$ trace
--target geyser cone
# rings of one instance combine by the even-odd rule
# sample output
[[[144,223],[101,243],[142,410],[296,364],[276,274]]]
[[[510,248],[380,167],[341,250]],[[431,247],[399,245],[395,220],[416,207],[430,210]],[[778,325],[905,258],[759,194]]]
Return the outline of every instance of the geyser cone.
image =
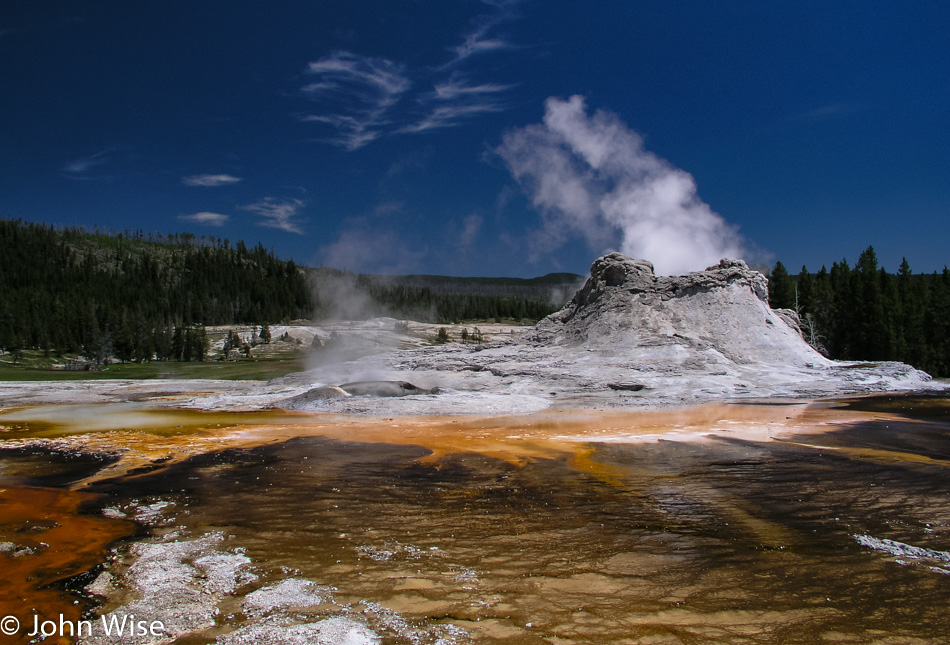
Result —
[[[680,363],[695,359],[709,363],[724,361],[736,364],[764,363],[800,366],[827,364],[827,360],[817,352],[768,305],[768,281],[762,274],[750,269],[743,261],[725,259],[703,271],[680,276],[656,276],[650,261],[632,259],[620,253],[613,253],[597,259],[591,267],[591,276],[568,304],[539,324],[536,339],[547,344],[600,348],[615,347],[618,353],[634,352],[638,361],[650,360]]]

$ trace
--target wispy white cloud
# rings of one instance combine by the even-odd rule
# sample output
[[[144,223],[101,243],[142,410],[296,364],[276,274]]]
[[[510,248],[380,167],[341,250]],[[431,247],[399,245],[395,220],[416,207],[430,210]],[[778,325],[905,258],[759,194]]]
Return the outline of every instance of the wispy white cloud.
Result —
[[[512,84],[483,83],[476,85],[472,85],[468,83],[457,74],[454,74],[449,80],[435,84],[434,89],[433,98],[448,101],[467,97],[488,95],[501,93],[516,86]]]
[[[473,26],[462,38],[462,42],[448,49],[454,56],[439,69],[444,69],[456,66],[474,56],[517,48],[514,44],[504,38],[490,35],[491,31],[498,25],[513,18],[513,14],[508,8],[516,3],[507,3],[503,4],[494,4],[498,11],[478,18],[473,22]]]
[[[454,65],[459,63],[476,54],[512,48],[512,45],[506,41],[496,38],[484,38],[484,30],[480,30],[468,35],[463,43],[453,49],[455,53],[455,57],[449,64]]]
[[[202,174],[183,177],[181,182],[187,186],[210,187],[214,187],[236,183],[242,181],[242,178],[226,174]]]
[[[227,215],[211,212],[199,212],[189,215],[183,215],[178,217],[178,219],[201,225],[215,226],[218,227],[222,226],[231,218]]]
[[[399,129],[398,133],[421,133],[432,130],[457,126],[465,119],[476,115],[501,111],[505,108],[501,104],[489,102],[478,103],[436,106],[432,111],[417,122]]]
[[[338,51],[308,64],[308,73],[318,75],[326,80],[306,86],[303,91],[319,92],[334,88],[337,84],[350,83],[358,83],[374,89],[382,97],[394,97],[408,89],[410,83],[404,75],[402,66],[387,59],[362,56],[346,51]]]
[[[299,119],[304,122],[315,122],[324,123],[334,127],[338,131],[338,135],[321,139],[327,143],[337,145],[351,151],[356,150],[381,137],[383,122],[343,115],[306,115]]]
[[[267,197],[257,202],[240,207],[243,210],[254,212],[262,218],[258,225],[271,228],[275,228],[287,232],[299,234],[304,234],[297,219],[299,210],[304,206],[304,201],[299,199],[290,199],[282,200],[272,197]]]
[[[515,86],[493,83],[471,84],[456,72],[449,79],[435,85],[433,92],[419,98],[419,103],[427,112],[415,122],[399,129],[399,133],[420,133],[432,130],[457,126],[467,119],[481,114],[502,111],[507,107],[496,96]]]
[[[301,91],[310,98],[321,103],[329,103],[338,109],[328,113],[303,116],[300,120],[325,123],[335,127],[339,134],[328,140],[349,150],[356,150],[379,137],[383,127],[391,122],[390,112],[412,85],[405,71],[404,66],[387,59],[363,56],[346,51],[338,51],[308,64],[307,73],[316,76],[318,80],[302,87]]]
[[[313,95],[323,92],[335,91],[340,89],[340,84],[335,82],[327,81],[320,81],[307,84],[301,88],[302,92]]]
[[[95,168],[104,165],[110,161],[110,156],[114,151],[114,149],[109,148],[85,157],[77,159],[66,164],[63,168],[63,172],[69,177],[73,179],[82,180],[97,179],[90,172]]]
[[[384,136],[394,134],[418,134],[458,126],[476,116],[505,110],[508,106],[498,98],[515,85],[492,82],[473,82],[459,72],[462,63],[480,54],[518,48],[515,44],[492,33],[498,25],[515,17],[512,7],[517,2],[497,0],[484,3],[493,7],[494,11],[476,18],[457,46],[446,48],[453,54],[448,62],[438,67],[424,67],[410,70],[404,65],[388,59],[364,56],[348,51],[337,51],[308,64],[306,74],[314,79],[300,88],[301,93],[322,106],[322,110],[297,116],[299,121],[324,124],[333,130],[333,134],[319,139],[353,152]],[[421,79],[431,83],[429,91],[416,90]]]

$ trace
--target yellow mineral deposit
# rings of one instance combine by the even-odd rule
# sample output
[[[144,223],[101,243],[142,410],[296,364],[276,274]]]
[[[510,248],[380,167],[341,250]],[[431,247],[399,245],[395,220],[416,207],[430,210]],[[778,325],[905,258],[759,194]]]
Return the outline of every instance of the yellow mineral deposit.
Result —
[[[749,405],[714,404],[677,409],[637,411],[559,411],[507,417],[469,417],[437,416],[401,418],[374,418],[273,411],[231,413],[147,407],[139,404],[26,407],[0,414],[0,425],[18,430],[7,434],[7,445],[30,444],[38,441],[51,447],[118,456],[117,461],[72,486],[77,489],[94,481],[156,470],[199,454],[234,448],[250,448],[300,437],[315,437],[367,443],[421,446],[432,453],[424,459],[432,462],[448,454],[475,453],[517,464],[531,458],[575,457],[571,462],[585,470],[596,470],[587,458],[590,443],[640,443],[664,440],[694,442],[724,437],[754,441],[790,440],[793,435],[820,433],[863,421],[897,419],[896,414],[847,410],[829,404],[780,403]]]
[[[83,489],[96,482],[119,477],[131,482],[196,456],[231,449],[249,449],[306,437],[380,445],[420,446],[429,452],[419,461],[437,464],[448,455],[479,454],[518,466],[540,459],[556,459],[607,484],[621,484],[622,474],[596,460],[598,444],[646,444],[667,441],[698,444],[722,437],[758,442],[788,442],[804,448],[811,440],[804,435],[818,435],[863,422],[905,419],[896,412],[863,411],[822,403],[787,403],[719,404],[688,408],[640,411],[560,411],[508,417],[449,417],[376,418],[272,411],[229,413],[152,407],[142,404],[24,407],[0,413],[4,447],[111,456],[112,461],[87,477],[80,477],[64,488],[44,488],[19,485],[15,477],[0,471],[0,540],[10,548],[0,555],[4,572],[0,579],[0,615],[16,615],[23,621],[32,620],[28,608],[42,608],[43,615],[78,620],[84,604],[75,604],[79,596],[63,588],[63,581],[105,562],[109,545],[134,533],[134,523],[83,512],[83,505],[96,499]],[[704,501],[772,549],[791,541],[783,527],[759,518],[729,494],[710,490]],[[870,448],[825,447],[821,449],[836,450],[858,459],[927,461],[927,457]],[[495,634],[486,621],[480,633],[501,636],[509,626],[499,623]],[[635,473],[636,465],[631,464],[625,474]]]

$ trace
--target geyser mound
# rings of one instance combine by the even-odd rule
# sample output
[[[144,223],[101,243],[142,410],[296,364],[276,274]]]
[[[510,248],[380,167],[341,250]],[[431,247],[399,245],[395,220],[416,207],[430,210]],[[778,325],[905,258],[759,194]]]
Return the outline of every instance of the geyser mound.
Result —
[[[740,365],[757,364],[812,367],[831,363],[806,343],[798,331],[789,326],[780,314],[768,307],[768,279],[739,260],[725,259],[704,271],[678,276],[656,276],[650,261],[632,259],[620,253],[612,253],[594,261],[588,281],[563,308],[540,322],[532,339],[545,345],[599,349],[614,348],[618,354],[635,353],[640,361],[663,363],[681,363],[688,360],[710,363],[728,362]]]
[[[288,409],[396,416],[463,414],[526,414],[548,408],[675,407],[712,401],[831,397],[857,393],[942,389],[928,375],[900,362],[853,363],[828,360],[808,345],[795,326],[794,313],[768,307],[768,279],[739,260],[723,260],[705,270],[678,276],[656,276],[652,263],[613,252],[593,262],[590,277],[567,305],[518,337],[477,345],[431,345],[370,356],[342,366],[344,371],[386,374],[385,389],[417,395],[411,382],[440,383],[440,396],[379,396],[356,396],[353,382],[329,389],[327,375],[315,371],[299,375],[304,392],[280,403]]]

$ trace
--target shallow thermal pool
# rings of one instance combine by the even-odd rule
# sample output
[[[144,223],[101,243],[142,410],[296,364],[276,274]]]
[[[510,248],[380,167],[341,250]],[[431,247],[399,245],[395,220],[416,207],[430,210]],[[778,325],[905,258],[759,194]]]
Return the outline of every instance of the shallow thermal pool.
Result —
[[[217,600],[215,623],[179,638],[181,643],[234,642],[240,628],[303,625],[340,616],[365,627],[366,643],[513,643],[943,643],[950,632],[950,400],[938,397],[878,397],[834,405],[712,406],[685,411],[482,420],[339,420],[294,416],[224,415],[189,424],[175,415],[176,434],[158,423],[150,436],[138,410],[121,410],[137,419],[134,429],[56,428],[57,421],[33,408],[32,419],[0,417],[17,448],[0,451],[0,541],[22,546],[43,540],[42,516],[57,496],[85,496],[79,504],[60,500],[58,526],[82,517],[96,524],[75,529],[99,532],[94,553],[46,566],[41,595],[25,569],[3,570],[9,601],[0,610],[29,615],[24,603],[44,603],[94,612],[95,600],[78,592],[98,574],[111,540],[116,575],[133,562],[129,546],[136,541],[186,541],[214,535],[218,553],[241,554],[244,576]],[[36,520],[8,517],[18,490],[35,496]],[[110,444],[118,450],[97,459],[88,454]],[[104,609],[111,610],[129,600],[118,595]],[[43,557],[40,548],[15,560]],[[117,468],[127,456],[136,467]]]

